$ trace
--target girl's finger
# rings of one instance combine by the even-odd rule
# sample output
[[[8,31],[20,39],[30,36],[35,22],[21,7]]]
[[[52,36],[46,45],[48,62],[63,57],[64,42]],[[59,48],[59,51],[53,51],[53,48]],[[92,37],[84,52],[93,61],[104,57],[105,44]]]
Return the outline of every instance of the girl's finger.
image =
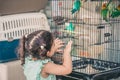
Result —
[[[55,43],[59,43],[63,41],[60,40],[56,40]]]
[[[64,44],[63,42],[56,42],[55,45],[59,45]]]
[[[59,45],[56,47],[60,48],[64,46],[65,45],[60,44],[62,45]]]
[[[61,49],[59,49],[55,52],[63,53],[63,50]]]

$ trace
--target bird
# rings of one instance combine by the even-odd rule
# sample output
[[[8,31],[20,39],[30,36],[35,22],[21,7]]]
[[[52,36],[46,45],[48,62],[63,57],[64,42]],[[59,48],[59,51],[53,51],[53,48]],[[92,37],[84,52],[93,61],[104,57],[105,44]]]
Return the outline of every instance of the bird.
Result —
[[[107,7],[107,3],[104,3],[102,6],[101,13],[101,17],[102,15],[103,20],[108,21],[109,15],[109,11]]]
[[[112,1],[111,3],[109,3],[108,7],[110,18],[112,14],[115,9],[115,3],[114,5]]]
[[[113,5],[112,0],[111,0],[107,3],[103,3],[101,10],[101,15],[104,21],[105,20],[107,23],[108,21],[108,20],[110,17],[114,9],[114,3]]]
[[[80,10],[81,4],[81,0],[74,0],[74,3],[71,11],[72,13],[73,14],[78,11]]]
[[[66,28],[64,29],[70,31],[74,31],[75,29],[75,28],[72,22],[68,22],[70,23],[65,23]]]
[[[120,4],[119,4],[112,13],[111,16],[113,18],[120,16]]]

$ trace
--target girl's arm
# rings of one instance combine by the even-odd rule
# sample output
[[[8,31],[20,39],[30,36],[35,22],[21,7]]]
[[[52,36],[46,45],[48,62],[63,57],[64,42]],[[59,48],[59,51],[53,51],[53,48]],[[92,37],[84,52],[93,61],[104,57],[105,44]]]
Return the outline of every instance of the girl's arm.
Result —
[[[67,43],[65,50],[64,48],[63,60],[63,64],[62,65],[58,65],[51,62],[47,63],[43,69],[42,71],[42,75],[44,78],[45,74],[44,76],[45,72],[47,76],[48,73],[49,74],[62,75],[68,74],[72,72],[72,65],[71,54],[70,56],[71,49],[72,41],[69,41],[68,44]]]

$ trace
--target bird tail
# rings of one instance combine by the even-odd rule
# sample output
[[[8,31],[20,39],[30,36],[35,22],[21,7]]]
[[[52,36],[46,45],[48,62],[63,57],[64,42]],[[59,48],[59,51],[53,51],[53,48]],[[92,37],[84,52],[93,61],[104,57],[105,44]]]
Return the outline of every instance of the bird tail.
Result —
[[[72,9],[71,11],[73,15],[77,10],[76,9]]]

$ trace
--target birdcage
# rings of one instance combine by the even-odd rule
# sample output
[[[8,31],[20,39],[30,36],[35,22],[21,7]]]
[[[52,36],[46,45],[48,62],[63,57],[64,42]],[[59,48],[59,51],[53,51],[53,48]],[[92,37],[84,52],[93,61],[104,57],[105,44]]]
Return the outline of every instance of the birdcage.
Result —
[[[77,1],[75,0],[51,0],[49,2],[54,3],[50,5],[52,5],[53,15],[51,15],[52,18],[54,22],[51,22],[51,24],[54,23],[54,24],[51,30],[56,34],[56,37],[58,37],[64,41],[66,43],[68,42],[66,41],[72,40],[73,42],[71,55],[72,57],[73,66],[73,70],[71,74],[63,76],[59,76],[60,78],[60,80],[110,80],[112,79],[119,80],[120,74],[120,39],[119,35],[120,29],[119,27],[120,23],[120,19],[119,17],[115,18],[111,18],[109,17],[108,21],[105,21],[102,17],[100,13],[101,13],[101,8],[103,3],[108,3],[112,0],[81,0],[81,3],[82,7],[80,7],[80,10],[73,14],[72,15],[71,11],[73,7],[70,5],[74,5],[74,1]],[[114,6],[116,7],[120,2],[116,0],[111,2],[116,5]],[[71,22],[73,26],[68,28],[68,25],[71,25]],[[63,62],[55,61],[55,62],[60,64]],[[57,56],[60,55],[59,53]]]
[[[9,61],[12,60],[17,59],[17,55],[16,51],[19,41],[19,40],[22,36],[33,32],[39,30],[43,29],[44,30],[50,30],[50,28],[48,24],[47,18],[46,18],[45,14],[44,14],[40,12],[34,12],[32,13],[26,13],[16,14],[10,15],[0,16],[0,63],[3,62]]]

